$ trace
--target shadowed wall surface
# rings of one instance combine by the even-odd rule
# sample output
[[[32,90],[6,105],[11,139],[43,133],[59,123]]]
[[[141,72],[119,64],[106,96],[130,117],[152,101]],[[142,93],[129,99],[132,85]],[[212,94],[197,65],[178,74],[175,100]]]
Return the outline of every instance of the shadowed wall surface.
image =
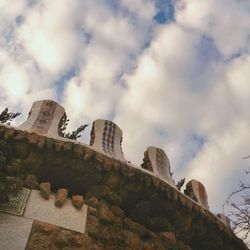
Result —
[[[84,196],[84,203],[87,207],[87,218],[82,220],[82,224],[86,223],[86,229],[84,233],[77,232],[67,228],[63,228],[40,220],[33,217],[33,221],[26,247],[28,249],[137,249],[170,249],[217,250],[221,249],[234,250],[247,249],[241,240],[237,238],[231,230],[216,216],[182,193],[172,186],[158,178],[148,171],[101,153],[86,145],[63,139],[54,139],[5,126],[0,126],[0,139],[5,141],[9,147],[7,158],[6,170],[11,169],[12,162],[20,162],[14,174],[25,182],[26,177],[31,174],[35,175],[39,183],[44,182],[51,182],[51,192],[56,193],[59,188],[67,188],[69,197],[78,193]],[[1,212],[1,216],[7,216]],[[49,195],[52,200],[53,195]]]

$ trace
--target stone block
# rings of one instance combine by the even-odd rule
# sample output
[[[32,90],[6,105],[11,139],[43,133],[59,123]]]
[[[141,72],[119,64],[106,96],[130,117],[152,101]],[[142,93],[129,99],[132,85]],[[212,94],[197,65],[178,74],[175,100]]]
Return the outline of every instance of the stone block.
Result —
[[[24,250],[26,247],[27,242],[30,234],[33,222],[33,221],[34,220],[16,216],[0,213],[0,238],[1,240],[0,245],[0,249],[3,250]]]
[[[176,238],[174,233],[172,232],[164,232],[160,234],[161,238],[165,241],[166,241],[172,245],[176,245]]]
[[[48,250],[63,249],[73,250],[88,249],[97,249],[92,245],[94,245],[91,239],[88,235],[69,230],[53,225],[49,224],[39,221],[34,221],[28,242],[25,250],[39,250],[44,249]]]
[[[217,214],[217,216],[227,227],[231,229],[230,219],[226,216],[223,214]]]
[[[43,199],[37,190],[32,190],[25,210],[24,217],[30,218],[44,222],[54,225],[79,232],[84,233],[85,229],[87,210],[87,206],[83,205],[81,209],[77,209],[71,205],[71,201],[67,199],[63,207],[61,208],[55,206],[54,203],[55,199],[55,195],[51,195],[51,198],[48,200]]]
[[[83,206],[84,200],[83,196],[81,195],[73,195],[72,198],[72,205],[73,205],[78,209],[79,209]]]
[[[40,193],[43,198],[48,200],[49,199],[51,186],[50,182],[44,182],[40,184]]]
[[[112,212],[106,204],[107,203],[101,202],[100,202],[98,211],[99,217],[102,220],[108,222],[112,222],[114,218],[114,216]]]
[[[0,204],[0,212],[3,212],[12,214],[20,216],[22,216],[27,203],[28,198],[30,194],[30,190],[25,188],[22,188],[18,193],[16,196],[10,196],[10,198],[9,202],[4,203]]]
[[[31,174],[30,174],[26,176],[24,183],[28,188],[35,189],[39,187],[39,184],[35,175]]]
[[[55,206],[60,207],[62,207],[65,203],[67,199],[68,194],[68,190],[64,188],[61,188],[57,190],[55,202]]]

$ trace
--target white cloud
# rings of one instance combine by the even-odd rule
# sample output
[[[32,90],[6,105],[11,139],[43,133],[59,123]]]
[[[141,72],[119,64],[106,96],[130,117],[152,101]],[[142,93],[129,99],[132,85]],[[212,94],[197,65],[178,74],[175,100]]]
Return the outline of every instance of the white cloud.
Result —
[[[78,99],[81,99],[81,108],[76,111],[72,112],[71,118],[79,124],[79,116],[88,121],[102,117],[107,119],[113,116],[116,109],[116,105],[124,91],[121,81],[125,73],[129,72],[134,65],[136,57],[141,51],[145,42],[150,35],[150,26],[142,30],[138,30],[141,20],[132,22],[130,18],[133,13],[128,16],[124,16],[122,11],[114,12],[112,8],[107,4],[97,4],[92,1],[86,1],[83,5],[87,12],[80,19],[81,28],[90,36],[89,42],[84,49],[84,62],[80,65],[79,74],[77,77],[69,81],[66,88],[64,102],[67,107],[77,107],[76,101],[70,96],[77,96]]]
[[[4,25],[12,23],[19,14],[24,10],[26,1],[24,0],[16,1],[0,0],[0,13],[1,13],[0,17],[1,23],[2,23],[1,28],[5,28],[6,26]]]
[[[197,0],[187,1],[189,0],[181,0],[183,8],[180,8],[177,12],[176,16],[177,22],[188,28],[196,29],[209,35],[213,38],[218,48],[225,56],[229,56],[234,53],[235,53],[240,49],[245,47],[249,41],[248,42],[248,38],[250,27],[250,21],[249,17],[250,11],[250,5],[249,1],[225,0],[220,1],[210,0],[201,1]]]
[[[249,55],[238,58],[228,65],[226,72],[226,77],[233,96],[233,100],[239,102],[239,103],[241,107],[245,107],[244,111],[247,115],[248,108],[246,104],[249,100],[250,92],[249,82],[250,76],[250,55]]]
[[[223,132],[213,134],[208,140],[195,159],[192,160],[185,169],[183,174],[189,179],[195,178],[203,182],[209,195],[209,201],[213,210],[221,211],[221,207],[225,200],[225,195],[229,193],[229,190],[236,189],[235,175],[239,176],[239,179],[243,178],[244,172],[246,165],[241,158],[249,154],[249,146],[250,126],[249,122],[233,120]]]
[[[236,39],[226,47],[221,48],[219,43],[220,35],[224,37],[229,28],[223,23],[217,23],[216,29],[221,31],[216,34],[210,32],[209,22],[212,22],[217,11],[210,3],[206,2],[199,3],[194,0],[193,5],[189,2],[186,9],[182,9],[178,14],[177,23],[159,29],[150,46],[142,55],[134,72],[126,77],[128,89],[122,97],[115,119],[127,133],[123,141],[125,154],[132,161],[140,163],[143,157],[143,152],[149,144],[162,147],[168,152],[176,178],[184,177],[201,179],[207,187],[212,209],[219,211],[227,195],[235,186],[232,182],[236,183],[244,171],[240,167],[242,155],[249,151],[249,142],[246,140],[249,128],[250,118],[248,109],[250,97],[249,78],[249,56],[244,54],[228,61],[215,57],[204,64],[199,54],[208,52],[199,47],[204,34],[211,35],[217,44],[220,53],[228,56],[238,50],[242,46],[246,46],[246,41],[243,43]],[[245,38],[249,35],[245,27],[249,24],[240,22],[241,37]],[[185,13],[189,7],[197,12],[197,17]],[[229,178],[220,183],[224,175]],[[197,135],[199,139],[192,139],[192,135]],[[242,10],[239,8],[233,11],[237,13]],[[229,134],[233,137],[231,143]],[[221,171],[217,170],[222,164]],[[211,177],[217,174],[216,178]]]
[[[130,0],[121,0],[121,3],[128,8],[128,10],[132,13],[137,16],[145,22],[146,20],[150,22],[152,21],[152,18],[155,14],[155,8],[154,1],[150,0],[140,0],[136,1]]]
[[[2,82],[2,86],[5,91],[7,91],[6,95],[11,96],[18,99],[20,97],[28,92],[29,88],[29,77],[27,72],[21,67],[13,63],[8,63],[1,71],[1,76],[0,81]]]
[[[79,49],[79,38],[74,26],[74,13],[77,9],[77,4],[74,2],[65,0],[63,1],[44,1],[38,4],[34,8],[29,8],[25,14],[25,21],[17,31],[17,36],[20,40],[25,48],[28,54],[35,59],[40,68],[46,70],[51,74],[60,74],[69,67],[73,66],[75,57]]]
[[[207,187],[212,209],[218,209],[223,199],[233,187],[232,182],[236,183],[242,171],[239,167],[242,155],[249,154],[249,144],[246,139],[249,134],[250,114],[248,109],[250,97],[249,78],[249,32],[250,28],[249,13],[249,2],[245,1],[224,0],[220,1],[208,0],[177,1],[180,7],[176,9],[176,22],[159,26],[153,21],[156,11],[153,0],[122,0],[115,7],[110,3],[99,0],[73,1],[65,0],[47,1],[38,1],[31,6],[26,6],[26,1],[0,1],[0,46],[0,108],[8,106],[17,111],[22,111],[24,120],[33,101],[44,98],[52,98],[60,101],[65,108],[71,121],[70,129],[99,118],[114,119],[124,132],[124,149],[127,159],[140,165],[144,151],[148,145],[155,145],[164,148],[170,157],[176,180],[184,176],[201,179]],[[88,142],[89,137],[85,132],[84,141]],[[72,73],[74,66],[76,74]]]

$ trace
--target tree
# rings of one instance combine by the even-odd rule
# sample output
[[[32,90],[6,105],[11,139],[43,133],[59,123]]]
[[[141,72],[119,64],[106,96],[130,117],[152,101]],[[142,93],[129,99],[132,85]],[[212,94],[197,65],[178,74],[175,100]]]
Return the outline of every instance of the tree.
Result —
[[[185,182],[185,178],[182,179],[178,182],[176,186],[178,190],[181,190],[181,188],[184,184]]]
[[[181,179],[181,180],[177,182],[176,187],[179,191],[180,191],[183,186],[185,182],[185,178]],[[174,174],[174,172],[170,172],[171,178]]]
[[[81,137],[80,133],[85,130],[85,128],[90,124],[86,124],[82,125],[75,130],[71,132],[67,133],[65,133],[65,131],[67,128],[69,120],[66,113],[65,112],[62,118],[59,123],[59,129],[58,127],[59,135],[59,136],[70,139],[75,140],[76,140]]]
[[[233,191],[228,197],[225,206],[226,204],[228,209],[227,215],[230,219],[232,228],[237,235],[248,243],[250,235],[250,182],[248,183],[241,181],[237,190]],[[250,176],[250,168],[249,168],[245,170],[245,174]],[[250,159],[250,156],[249,156],[242,158],[245,159]]]
[[[15,176],[11,176],[7,173],[6,168],[7,163],[8,159],[9,146],[4,140],[0,140],[0,203],[8,201],[11,196],[15,196],[20,188],[21,187],[20,182]],[[80,137],[81,137],[80,133],[88,126],[88,124],[82,125],[74,131],[67,133],[65,133],[69,120],[67,117],[66,113],[65,113],[59,124],[59,135],[65,138],[76,140]],[[10,122],[18,116],[21,114],[17,113],[9,112],[8,108],[5,108],[0,114],[0,124],[10,124]]]
[[[8,107],[4,109],[0,114],[0,123],[4,124],[5,123],[11,124],[10,123],[11,121],[21,114],[22,113],[15,113],[9,112]]]
[[[0,203],[8,201],[11,195],[16,195],[16,194],[20,188],[19,183],[13,176],[8,176],[8,175],[5,168],[6,166],[8,150],[8,146],[4,140],[0,140]],[[0,123],[2,124],[6,124],[4,123],[10,124],[10,122],[18,116],[21,114],[19,113],[15,113],[9,112],[8,108],[5,108],[0,114]]]

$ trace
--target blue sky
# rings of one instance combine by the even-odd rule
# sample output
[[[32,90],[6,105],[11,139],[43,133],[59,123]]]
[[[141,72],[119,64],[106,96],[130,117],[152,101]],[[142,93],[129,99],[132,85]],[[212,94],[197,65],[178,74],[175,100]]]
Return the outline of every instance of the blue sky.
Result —
[[[9,106],[12,110],[22,112],[22,116],[13,124],[17,126],[26,118],[33,101],[40,99],[54,99],[64,106],[69,116],[71,129],[85,123],[90,123],[99,118],[113,119],[122,129],[124,134],[123,147],[126,159],[136,164],[141,164],[144,152],[149,145],[161,147],[168,153],[176,182],[183,177],[200,180],[206,187],[212,211],[219,212],[227,194],[237,186],[238,181],[244,177],[244,169],[248,163],[241,158],[249,154],[250,120],[249,104],[250,100],[250,57],[249,53],[250,43],[250,2],[246,0],[174,0],[135,0],[89,0],[17,1],[0,0],[0,109]],[[83,136],[82,142],[89,143],[89,129]]]

